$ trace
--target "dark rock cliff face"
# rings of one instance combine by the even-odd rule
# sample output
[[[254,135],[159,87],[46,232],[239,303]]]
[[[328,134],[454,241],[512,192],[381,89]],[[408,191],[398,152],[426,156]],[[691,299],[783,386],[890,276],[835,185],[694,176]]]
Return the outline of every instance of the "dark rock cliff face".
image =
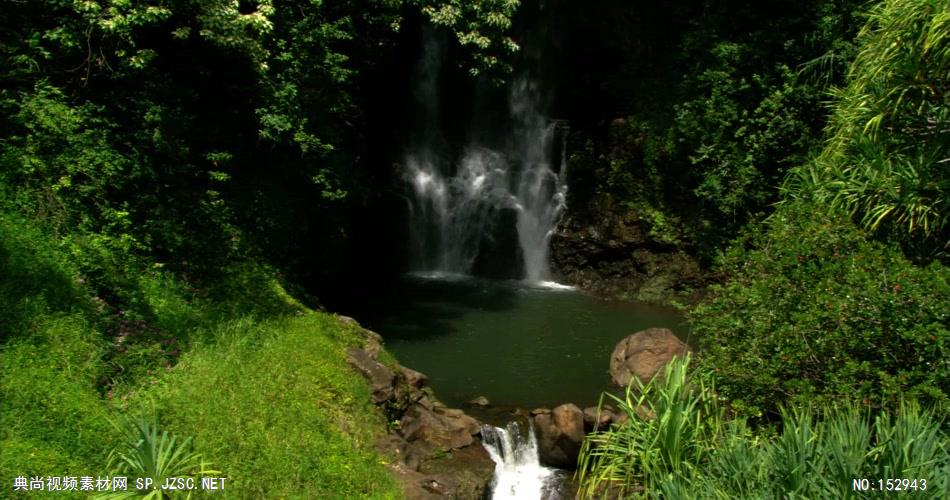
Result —
[[[574,136],[566,172],[568,187],[567,211],[551,241],[552,268],[561,280],[601,296],[657,302],[673,299],[694,301],[713,278],[696,257],[702,239],[709,230],[699,215],[688,174],[688,165],[665,161],[660,152],[647,150],[648,130],[635,120],[618,118],[609,123],[577,132]]]
[[[524,275],[524,268],[522,252],[518,239],[517,224],[518,211],[511,208],[502,208],[489,217],[489,222],[479,243],[478,255],[473,263],[472,274],[483,277],[495,279],[517,279]]]
[[[692,300],[707,283],[707,276],[699,262],[680,248],[655,241],[650,235],[647,224],[631,213],[617,215],[604,211],[600,217],[566,217],[551,241],[551,257],[553,266],[565,282],[601,296],[657,302],[678,298]]]

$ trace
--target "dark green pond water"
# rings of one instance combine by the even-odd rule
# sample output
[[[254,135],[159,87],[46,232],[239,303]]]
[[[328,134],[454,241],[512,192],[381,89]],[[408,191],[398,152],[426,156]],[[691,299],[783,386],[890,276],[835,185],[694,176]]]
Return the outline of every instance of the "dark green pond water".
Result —
[[[366,326],[382,335],[388,348],[404,365],[425,373],[438,397],[450,406],[459,406],[476,396],[486,396],[494,406],[538,407],[570,402],[584,406],[596,404],[601,392],[608,388],[609,356],[617,342],[630,333],[649,327],[668,327],[682,337],[686,331],[682,316],[673,309],[635,303],[604,301],[576,291],[535,288],[518,283],[459,278],[407,278],[384,295],[366,299],[357,310],[348,311]]]

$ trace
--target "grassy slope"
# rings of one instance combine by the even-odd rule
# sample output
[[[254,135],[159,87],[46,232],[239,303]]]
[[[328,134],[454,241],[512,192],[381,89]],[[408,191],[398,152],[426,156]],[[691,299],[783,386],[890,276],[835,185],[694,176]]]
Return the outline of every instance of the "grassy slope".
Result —
[[[344,347],[355,342],[355,336],[329,315],[306,311],[295,317],[263,321],[241,319],[219,325],[213,332],[215,341],[194,347],[157,385],[133,396],[131,408],[147,409],[154,406],[170,430],[194,436],[198,447],[214,460],[213,467],[227,471],[234,488],[244,495],[311,498],[395,497],[395,486],[383,470],[380,459],[370,449],[373,437],[386,424],[371,405],[368,386],[345,365]]]
[[[304,309],[285,294],[273,278],[254,266],[229,273],[215,290],[198,299],[165,272],[128,273],[113,281],[133,291],[126,314],[145,318],[149,328],[128,338],[139,347],[118,354],[109,325],[77,269],[75,254],[18,218],[0,212],[0,446],[0,478],[8,486],[0,489],[0,496],[10,495],[13,478],[20,475],[106,475],[107,456],[120,438],[110,422],[125,414],[141,415],[158,414],[160,426],[176,434],[194,436],[198,451],[229,479],[229,496],[312,498],[351,497],[398,497],[398,488],[370,447],[374,434],[385,431],[385,423],[372,406],[367,385],[346,366],[344,348],[359,341],[353,329],[329,315]],[[174,338],[183,351],[172,359],[161,353],[160,338]],[[116,381],[108,393],[102,384],[109,379]],[[168,369],[161,364],[170,359],[176,363]]]
[[[99,355],[106,346],[101,336],[91,328],[86,316],[89,308],[83,304],[75,273],[64,259],[50,248],[47,241],[25,224],[0,214],[0,384],[0,474],[5,485],[0,494],[7,494],[15,476],[22,475],[94,473],[101,470],[112,439],[105,417],[110,413],[96,389],[96,381],[105,370]]]

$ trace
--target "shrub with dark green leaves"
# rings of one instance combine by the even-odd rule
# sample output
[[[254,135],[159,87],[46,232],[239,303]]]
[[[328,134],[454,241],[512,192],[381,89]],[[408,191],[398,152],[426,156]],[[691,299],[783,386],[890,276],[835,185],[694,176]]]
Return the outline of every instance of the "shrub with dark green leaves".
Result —
[[[847,400],[877,407],[893,407],[902,395],[935,404],[941,413],[950,410],[950,269],[935,262],[928,267],[915,267],[897,250],[866,239],[865,234],[846,219],[826,216],[802,204],[789,204],[773,216],[768,223],[734,245],[719,260],[720,269],[730,276],[725,284],[713,288],[712,297],[691,314],[692,327],[703,354],[701,364],[718,374],[720,394],[730,400],[739,413],[752,416],[774,415],[781,403],[799,407],[807,403]]]

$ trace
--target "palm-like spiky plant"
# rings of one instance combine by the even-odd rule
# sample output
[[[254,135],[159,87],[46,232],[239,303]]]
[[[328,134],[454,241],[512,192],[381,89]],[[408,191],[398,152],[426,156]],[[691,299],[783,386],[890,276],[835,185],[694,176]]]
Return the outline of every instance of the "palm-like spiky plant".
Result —
[[[689,354],[668,364],[662,373],[644,385],[634,376],[623,398],[607,395],[628,418],[622,426],[589,435],[581,451],[578,472],[582,493],[587,497],[611,494],[624,494],[634,485],[653,486],[652,482],[659,480],[669,474],[685,475],[691,467],[702,462],[710,451],[709,445],[719,433],[722,417],[711,389],[701,378],[688,377]]]
[[[193,450],[191,438],[180,439],[163,430],[160,434],[154,420],[140,419],[127,422],[124,430],[128,438],[125,444],[111,453],[109,461],[109,468],[115,475],[124,474],[130,477],[151,479],[152,489],[140,491],[112,492],[96,498],[102,499],[141,498],[158,500],[171,497],[170,493],[161,489],[167,478],[178,477],[191,477],[220,473],[209,468],[209,464],[203,460],[202,455]],[[192,492],[186,491],[183,496],[190,498]]]

